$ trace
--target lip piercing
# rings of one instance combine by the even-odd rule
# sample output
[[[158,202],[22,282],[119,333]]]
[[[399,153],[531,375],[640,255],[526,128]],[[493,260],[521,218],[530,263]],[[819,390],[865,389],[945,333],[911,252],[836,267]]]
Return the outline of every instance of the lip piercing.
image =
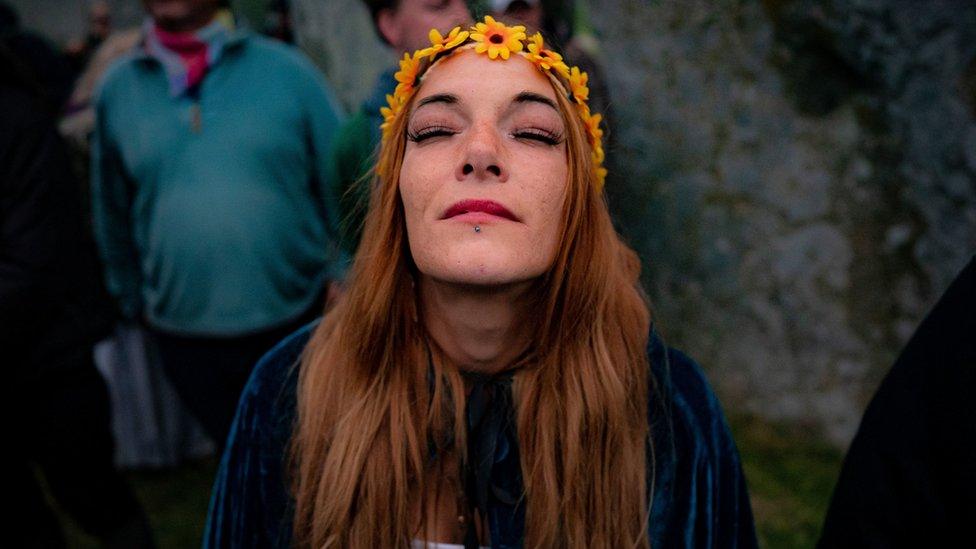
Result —
[[[476,226],[475,225],[474,230],[476,233],[480,233],[481,231],[481,230],[480,226]]]

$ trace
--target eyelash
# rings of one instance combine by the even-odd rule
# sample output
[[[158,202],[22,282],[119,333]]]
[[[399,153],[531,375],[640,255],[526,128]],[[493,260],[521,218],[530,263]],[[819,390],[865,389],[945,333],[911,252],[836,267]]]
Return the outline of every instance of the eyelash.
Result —
[[[549,146],[553,146],[561,144],[563,140],[562,135],[548,130],[533,128],[534,129],[522,130],[513,132],[512,136],[518,139],[527,139],[537,141]],[[445,126],[431,126],[412,133],[408,133],[407,137],[411,142],[419,143],[431,138],[445,136],[450,136],[456,134],[457,132]]]
[[[445,126],[431,126],[419,130],[413,133],[408,133],[407,137],[410,141],[418,143],[434,137],[455,135],[455,131]]]
[[[523,130],[513,133],[513,136],[520,139],[529,139],[537,141],[550,146],[555,146],[561,144],[563,140],[562,135],[554,132],[538,128],[532,128],[534,129]]]

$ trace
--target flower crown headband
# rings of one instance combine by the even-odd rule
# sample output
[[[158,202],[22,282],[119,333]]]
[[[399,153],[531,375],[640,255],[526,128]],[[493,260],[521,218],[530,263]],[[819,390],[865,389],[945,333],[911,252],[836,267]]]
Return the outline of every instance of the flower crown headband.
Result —
[[[380,108],[384,121],[381,126],[383,143],[387,141],[392,131],[393,121],[415,93],[422,74],[441,58],[461,47],[473,45],[474,52],[488,55],[489,59],[507,60],[514,53],[526,58],[542,71],[555,77],[572,100],[584,124],[591,150],[593,172],[597,192],[602,191],[607,172],[603,165],[605,155],[602,145],[603,131],[600,127],[602,115],[590,112],[588,104],[588,75],[577,67],[570,68],[559,53],[546,49],[540,32],[527,39],[524,26],[507,26],[486,15],[484,21],[476,24],[466,31],[457,26],[444,37],[434,28],[429,33],[430,47],[415,51],[412,55],[405,53],[399,63],[400,69],[395,75],[397,85],[393,94],[386,96],[388,106]]]

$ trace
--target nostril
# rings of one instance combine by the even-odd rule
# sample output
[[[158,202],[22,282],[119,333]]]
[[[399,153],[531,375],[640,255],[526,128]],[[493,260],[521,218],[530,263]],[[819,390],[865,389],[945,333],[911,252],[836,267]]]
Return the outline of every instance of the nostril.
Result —
[[[497,177],[500,177],[501,173],[500,169],[497,165],[491,165],[487,167],[487,171]]]
[[[473,166],[470,164],[465,164],[462,169],[462,173],[465,175],[469,175],[473,170]]]

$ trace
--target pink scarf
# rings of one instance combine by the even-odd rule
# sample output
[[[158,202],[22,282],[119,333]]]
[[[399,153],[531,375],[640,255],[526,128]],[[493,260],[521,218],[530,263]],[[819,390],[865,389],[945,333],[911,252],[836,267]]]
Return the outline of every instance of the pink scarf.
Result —
[[[177,96],[200,85],[208,71],[218,60],[224,47],[232,37],[234,30],[233,16],[226,10],[220,10],[209,24],[199,30],[191,32],[169,32],[156,25],[150,17],[144,25],[145,47],[147,53],[160,62],[164,68],[168,78],[172,95]]]
[[[183,62],[186,70],[186,88],[192,88],[198,85],[203,79],[209,67],[209,45],[192,32],[175,33],[166,31],[154,25],[153,32],[161,45],[178,55]]]

